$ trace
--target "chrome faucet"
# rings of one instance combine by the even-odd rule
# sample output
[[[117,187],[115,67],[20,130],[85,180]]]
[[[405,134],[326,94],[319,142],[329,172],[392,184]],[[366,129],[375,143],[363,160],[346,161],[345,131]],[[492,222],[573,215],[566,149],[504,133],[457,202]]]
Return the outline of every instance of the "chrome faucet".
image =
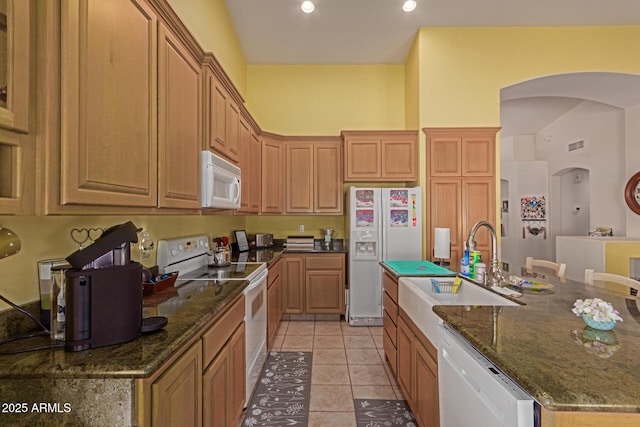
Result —
[[[502,272],[498,265],[497,244],[497,237],[495,229],[492,224],[486,221],[479,221],[474,224],[469,232],[467,239],[467,244],[469,251],[476,251],[477,244],[474,239],[476,233],[481,226],[485,226],[489,231],[492,241],[492,256],[489,269],[489,279],[484,281],[487,282],[492,286],[500,286],[501,282],[505,280]]]

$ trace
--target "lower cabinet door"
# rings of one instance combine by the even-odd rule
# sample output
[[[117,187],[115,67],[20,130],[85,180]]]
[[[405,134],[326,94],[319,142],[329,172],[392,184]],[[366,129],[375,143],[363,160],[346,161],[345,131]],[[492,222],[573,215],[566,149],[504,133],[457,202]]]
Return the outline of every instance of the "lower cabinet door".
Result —
[[[224,347],[203,374],[203,426],[209,426],[226,427],[231,418],[230,409],[230,396],[228,388],[231,375],[231,362],[228,347]]]
[[[416,383],[414,399],[415,403],[414,415],[418,421],[419,425],[426,427],[435,427],[439,426],[438,373],[437,363],[421,344],[420,342],[416,342],[414,346],[415,352],[415,381]]]
[[[199,340],[169,367],[151,386],[152,400],[152,426],[200,426],[202,419],[202,347]]]
[[[230,389],[229,414],[231,418],[228,425],[233,426],[237,425],[245,403],[246,377],[246,356],[245,333],[245,325],[244,321],[235,331],[229,342],[230,364],[230,381],[229,385]]]
[[[397,380],[402,392],[409,403],[413,407],[414,398],[412,385],[413,357],[413,334],[405,323],[401,318],[398,318],[397,337]]]
[[[307,270],[305,277],[305,313],[312,313],[339,314],[344,314],[344,278],[343,271],[311,271]]]
[[[287,313],[304,313],[304,257],[302,256],[290,257],[288,256],[282,260],[283,264],[284,290],[283,300],[284,302],[284,311]]]

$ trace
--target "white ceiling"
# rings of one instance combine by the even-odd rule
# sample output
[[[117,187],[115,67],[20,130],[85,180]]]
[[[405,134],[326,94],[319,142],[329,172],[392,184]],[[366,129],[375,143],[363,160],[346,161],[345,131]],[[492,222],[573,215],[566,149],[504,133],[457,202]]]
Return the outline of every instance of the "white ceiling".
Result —
[[[361,64],[404,63],[409,49],[418,28],[425,26],[520,26],[627,25],[640,24],[640,0],[417,0],[419,6],[411,13],[402,12],[402,0],[314,0],[317,9],[311,14],[305,14],[300,9],[301,0],[224,0],[248,64]]]

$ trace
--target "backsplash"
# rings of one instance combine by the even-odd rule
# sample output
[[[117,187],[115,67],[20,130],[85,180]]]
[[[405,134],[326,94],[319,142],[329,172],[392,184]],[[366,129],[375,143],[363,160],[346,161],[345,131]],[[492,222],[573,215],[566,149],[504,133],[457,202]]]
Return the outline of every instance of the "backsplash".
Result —
[[[106,228],[129,221],[149,232],[155,242],[162,239],[191,234],[201,234],[232,235],[233,230],[245,228],[245,217],[230,215],[176,216],[0,216],[0,226],[13,230],[20,238],[22,247],[20,252],[5,260],[0,260],[0,293],[14,303],[20,305],[40,299],[36,264],[38,260],[67,257],[80,246],[71,239],[71,229],[91,229]],[[151,266],[156,264],[156,249],[143,261],[144,265]],[[131,249],[131,258],[135,261],[139,261],[140,257],[138,246],[134,244]],[[0,302],[0,311],[9,308],[6,304]]]

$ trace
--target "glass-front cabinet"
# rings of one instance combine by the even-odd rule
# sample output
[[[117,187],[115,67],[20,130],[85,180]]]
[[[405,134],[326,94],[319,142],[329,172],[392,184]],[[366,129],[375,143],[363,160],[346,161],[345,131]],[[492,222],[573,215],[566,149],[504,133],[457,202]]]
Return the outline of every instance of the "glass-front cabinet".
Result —
[[[0,0],[0,127],[24,133],[28,133],[29,119],[29,102],[31,37],[31,0]]]
[[[34,139],[29,119],[30,105],[30,89],[33,74],[32,59],[34,39],[32,35],[33,25],[33,2],[29,0],[0,0],[0,214],[11,213],[25,213],[25,191],[27,187],[25,180],[27,168],[25,162],[34,153],[32,148]]]

